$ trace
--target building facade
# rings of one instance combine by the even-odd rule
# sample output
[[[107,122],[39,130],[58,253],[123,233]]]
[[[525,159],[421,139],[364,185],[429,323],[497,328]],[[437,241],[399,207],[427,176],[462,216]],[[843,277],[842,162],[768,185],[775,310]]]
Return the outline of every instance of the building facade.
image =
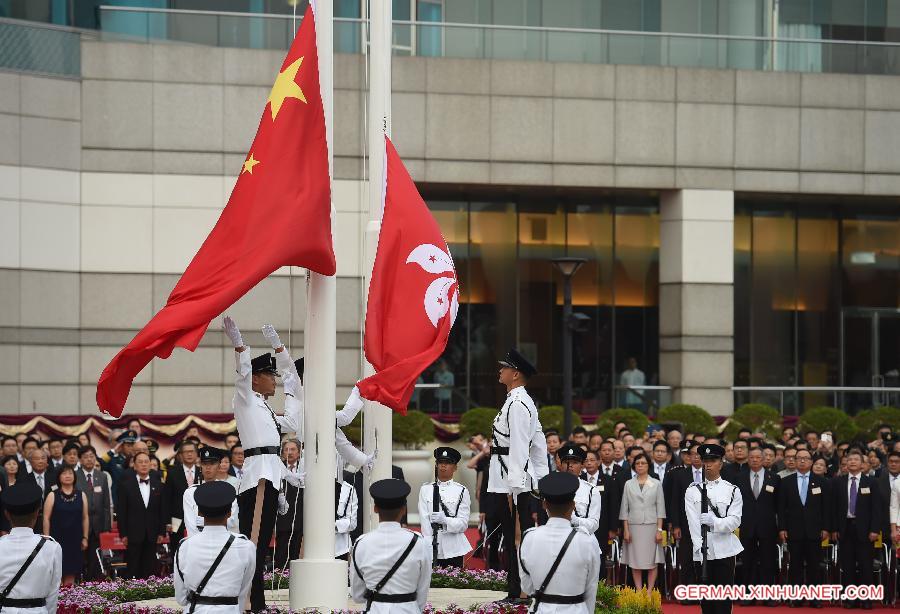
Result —
[[[733,390],[742,387],[897,386],[900,349],[900,45],[896,46],[900,2],[661,0],[432,2],[396,3],[395,41],[392,138],[445,233],[460,278],[460,313],[442,364],[423,374],[423,382],[453,383],[449,402],[428,389],[416,395],[421,408],[455,410],[501,403],[495,360],[514,344],[538,364],[533,393],[542,404],[561,403],[562,280],[550,261],[559,256],[582,256],[588,263],[573,277],[575,311],[586,316],[575,338],[575,405],[584,414],[630,403],[652,409],[670,402],[694,403],[720,415],[749,400],[770,402],[791,414],[822,403],[854,410],[895,400],[879,392]],[[6,0],[0,13],[34,22],[0,19],[0,132],[0,403],[0,413],[93,414],[95,383],[104,365],[160,307],[220,213],[246,155],[294,21],[282,2],[217,2],[216,9],[282,14],[276,18],[166,11],[210,8],[202,2],[140,2],[128,12],[76,2],[24,3]],[[338,397],[361,375],[363,239],[368,208],[365,175],[366,70],[358,1],[337,3],[335,83],[335,236],[338,265]],[[131,413],[218,412],[230,410],[231,352],[215,321],[194,354],[179,350],[167,361],[154,361],[137,379],[126,409]],[[263,348],[259,327],[271,321],[300,354],[305,320],[305,276],[286,269],[264,281],[231,310],[250,344]],[[620,388],[630,358],[644,375],[644,399]]]

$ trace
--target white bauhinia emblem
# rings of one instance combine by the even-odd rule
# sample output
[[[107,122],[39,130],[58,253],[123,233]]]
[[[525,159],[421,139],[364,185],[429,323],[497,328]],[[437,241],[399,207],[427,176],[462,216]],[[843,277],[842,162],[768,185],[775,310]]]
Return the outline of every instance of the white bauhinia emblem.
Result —
[[[431,282],[425,293],[424,300],[424,306],[426,314],[433,326],[437,327],[438,321],[450,311],[451,317],[451,328],[455,321],[458,311],[458,289],[453,262],[449,253],[432,244],[422,244],[413,249],[405,263],[415,263],[422,267],[426,272],[437,275],[449,272],[453,277],[441,276]]]

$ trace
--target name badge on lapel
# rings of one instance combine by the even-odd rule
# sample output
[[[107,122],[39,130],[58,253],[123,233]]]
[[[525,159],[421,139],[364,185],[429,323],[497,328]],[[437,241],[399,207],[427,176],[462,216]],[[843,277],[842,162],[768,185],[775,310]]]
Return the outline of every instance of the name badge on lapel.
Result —
[[[811,490],[811,494],[816,495],[821,494],[821,488],[819,487],[813,487]]]
[[[599,492],[605,492],[605,486],[603,485],[599,485],[598,488]]]
[[[94,486],[93,488],[93,492],[96,493],[102,493],[102,487],[100,486]]]
[[[766,491],[770,493],[774,493],[775,489],[773,485],[766,485],[765,488]]]
[[[868,487],[861,487],[859,491],[860,494],[870,494],[870,488]]]

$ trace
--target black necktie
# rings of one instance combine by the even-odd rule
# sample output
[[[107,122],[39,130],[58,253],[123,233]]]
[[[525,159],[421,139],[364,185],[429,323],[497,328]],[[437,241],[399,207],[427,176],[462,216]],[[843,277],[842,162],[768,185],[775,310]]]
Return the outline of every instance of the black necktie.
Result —
[[[140,484],[149,484],[149,479],[140,479]]]

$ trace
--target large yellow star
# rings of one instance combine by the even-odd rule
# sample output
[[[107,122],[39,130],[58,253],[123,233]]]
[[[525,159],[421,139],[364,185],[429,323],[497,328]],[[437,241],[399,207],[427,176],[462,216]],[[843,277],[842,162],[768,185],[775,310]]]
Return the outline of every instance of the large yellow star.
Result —
[[[307,102],[303,91],[295,81],[296,76],[303,61],[304,57],[300,57],[283,71],[278,75],[268,98],[270,105],[273,122],[278,114],[283,103],[286,98],[295,98],[300,100],[305,103]]]
[[[246,172],[252,174],[254,166],[260,163],[260,161],[256,160],[251,151],[249,158],[244,162],[243,167],[241,173]]]

